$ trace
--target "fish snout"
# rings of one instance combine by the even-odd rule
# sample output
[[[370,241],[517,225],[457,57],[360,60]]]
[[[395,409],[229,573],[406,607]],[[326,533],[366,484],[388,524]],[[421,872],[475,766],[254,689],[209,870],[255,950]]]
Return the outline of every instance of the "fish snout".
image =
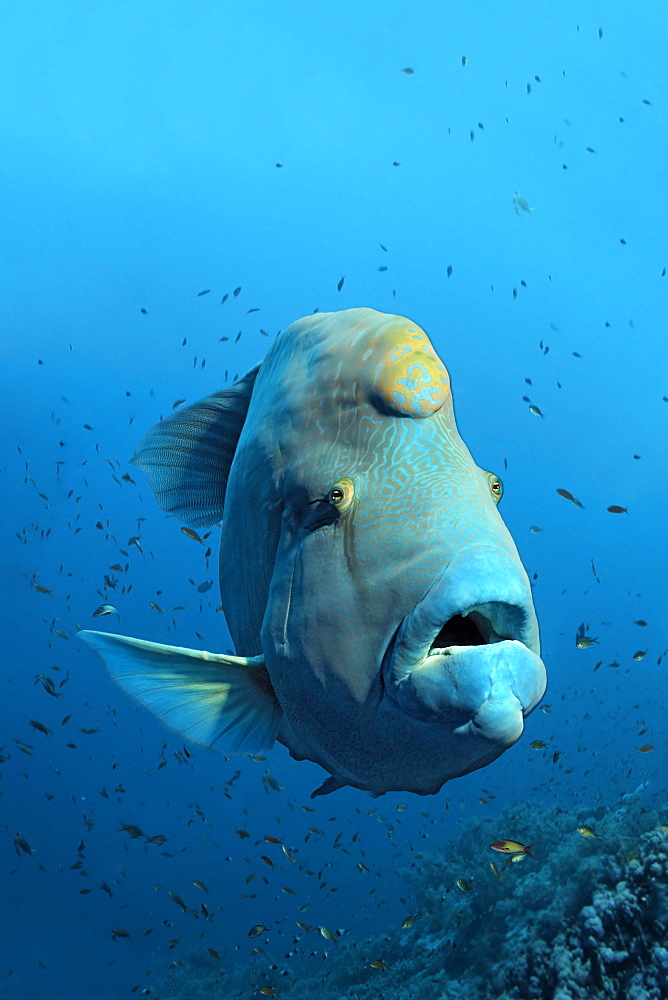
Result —
[[[404,712],[422,721],[442,725],[447,732],[454,748],[463,751],[469,742],[472,750],[481,740],[488,750],[491,743],[500,752],[514,743],[523,732],[523,719],[539,702],[545,692],[546,674],[542,659],[517,640],[506,640],[487,645],[456,647],[431,655],[395,685],[394,698]]]

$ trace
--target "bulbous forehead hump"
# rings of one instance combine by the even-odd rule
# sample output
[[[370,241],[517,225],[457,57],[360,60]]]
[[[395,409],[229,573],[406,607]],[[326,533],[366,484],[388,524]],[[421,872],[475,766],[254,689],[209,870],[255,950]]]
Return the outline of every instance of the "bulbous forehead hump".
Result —
[[[353,325],[341,376],[357,384],[357,391],[380,412],[400,417],[426,418],[433,415],[442,407],[450,393],[450,380],[446,367],[436,353],[427,335],[420,327],[403,317],[378,313],[368,310],[369,314]]]

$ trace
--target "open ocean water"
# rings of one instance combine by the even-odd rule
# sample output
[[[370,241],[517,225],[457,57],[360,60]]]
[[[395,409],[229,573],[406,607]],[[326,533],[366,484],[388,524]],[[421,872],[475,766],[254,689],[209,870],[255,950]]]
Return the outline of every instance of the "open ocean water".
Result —
[[[108,1000],[121,997],[313,1000],[665,1000],[668,996],[668,807],[666,792],[668,309],[668,14],[658,3],[404,0],[127,2],[29,0],[0,4],[1,349],[0,976],[1,1000]],[[450,372],[459,431],[478,464],[503,479],[502,513],[531,581],[549,687],[518,742],[489,766],[448,782],[435,797],[393,791],[377,799],[351,787],[311,800],[326,773],[279,746],[262,754],[225,756],[183,739],[126,696],[77,632],[95,628],[180,646],[223,652],[233,647],[220,607],[217,526],[190,537],[156,503],[145,474],[129,461],[149,428],[181,407],[227,387],[265,356],[280,331],[302,316],[363,306],[408,317],[425,330]],[[489,845],[507,837],[533,847],[513,863]]]

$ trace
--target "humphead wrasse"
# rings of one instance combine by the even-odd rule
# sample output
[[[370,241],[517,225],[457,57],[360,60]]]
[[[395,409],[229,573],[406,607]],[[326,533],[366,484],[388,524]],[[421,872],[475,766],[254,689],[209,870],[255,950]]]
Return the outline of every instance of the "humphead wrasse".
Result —
[[[378,794],[394,789],[435,794],[446,781],[489,764],[521,736],[524,718],[541,700],[547,683],[529,582],[511,537],[497,510],[503,487],[498,477],[477,466],[457,431],[448,372],[422,329],[403,317],[361,308],[303,318],[282,331],[264,359],[232,386],[171,414],[148,433],[132,461],[146,472],[160,506],[196,529],[222,522],[220,581],[223,610],[238,656],[209,653],[93,631],[79,633],[99,652],[117,682],[185,737],[224,752],[266,750],[279,740],[295,758],[315,761],[331,774],[315,795],[349,785]]]

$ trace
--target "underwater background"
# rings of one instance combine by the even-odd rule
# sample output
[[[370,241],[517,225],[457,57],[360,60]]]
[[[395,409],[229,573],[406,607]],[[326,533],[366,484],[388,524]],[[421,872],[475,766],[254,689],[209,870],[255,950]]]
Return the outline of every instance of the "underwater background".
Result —
[[[2,197],[1,467],[0,870],[0,999],[103,1000],[125,996],[353,999],[668,997],[668,813],[665,774],[668,357],[667,16],[655,3],[360,1],[325,5],[303,2],[27,2],[2,5],[0,112]],[[220,652],[231,646],[218,597],[217,528],[202,547],[158,508],[143,473],[128,462],[148,429],[177,406],[221,389],[263,357],[278,331],[305,314],[357,306],[406,315],[426,330],[451,374],[459,430],[477,462],[505,481],[501,511],[531,578],[549,687],[519,742],[491,766],[449,783],[433,798],[392,792],[376,800],[350,788],[310,801],[324,774],[278,746],[262,759],[222,756],[180,740],[117,688],[76,631],[97,628]],[[535,856],[507,865],[488,845],[508,836],[532,845]],[[102,603],[113,604],[118,615],[92,618]]]

